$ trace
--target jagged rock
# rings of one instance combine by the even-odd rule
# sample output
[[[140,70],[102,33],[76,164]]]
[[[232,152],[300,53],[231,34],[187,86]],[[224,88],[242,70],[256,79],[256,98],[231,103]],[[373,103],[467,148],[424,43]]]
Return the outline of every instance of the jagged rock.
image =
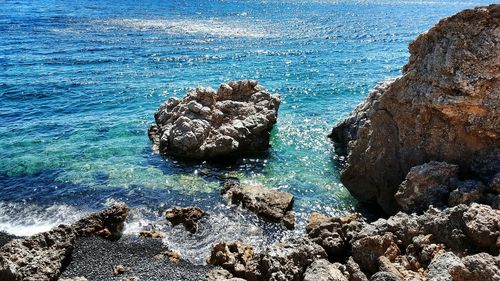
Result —
[[[159,230],[158,230],[152,229],[154,230],[143,230],[139,232],[139,236],[144,238],[148,238],[161,239],[165,237],[166,236],[165,233]]]
[[[169,250],[165,251],[163,251],[158,254],[159,255],[154,256],[154,258],[160,260],[166,257],[172,262],[176,264],[179,264],[181,260],[181,256],[178,252]]]
[[[370,279],[370,281],[402,281],[401,279],[392,273],[383,271],[382,271],[375,273]]]
[[[174,226],[181,224],[189,231],[193,233],[197,231],[198,227],[198,221],[205,216],[205,212],[201,208],[197,207],[173,207],[175,208],[168,209],[165,213],[165,218]]]
[[[101,212],[92,214],[87,217],[80,220],[70,226],[62,225],[47,232],[40,233],[26,238],[14,239],[0,248],[0,280],[5,281],[13,281],[24,280],[28,281],[47,280],[57,280],[61,273],[62,268],[67,262],[73,250],[75,240],[80,237],[95,235],[114,240],[120,236],[123,228],[123,224],[128,214],[128,207],[124,204],[117,204]]]
[[[456,180],[458,181],[454,181],[452,185],[455,189],[450,193],[448,203],[449,206],[454,206],[462,204],[481,203],[486,202],[487,194],[487,188],[482,182],[473,180],[460,181]]]
[[[124,222],[127,217],[129,209],[125,203],[119,203],[101,212],[91,214],[91,215],[76,222],[72,227],[76,232],[79,237],[95,235],[111,240],[115,240],[121,237],[124,226]]]
[[[255,80],[232,81],[221,85],[217,92],[209,88],[198,88],[189,91],[187,95],[181,100],[172,98],[160,106],[154,116],[156,124],[149,129],[148,134],[154,144],[153,148],[158,148],[159,152],[187,158],[206,159],[237,156],[260,151],[267,150],[269,146],[270,131],[276,122],[280,99],[279,95],[271,95]]]
[[[314,242],[322,246],[332,259],[342,257],[349,249],[349,245],[350,241],[361,228],[362,224],[358,219],[358,217],[354,214],[341,217],[329,217],[313,212],[310,216],[306,229],[309,238]]]
[[[460,265],[461,263],[460,259],[454,254],[450,252],[447,252],[441,255],[440,255],[433,259],[429,265],[428,270],[428,275],[427,277],[429,281],[455,281],[452,277],[449,272],[451,268],[455,267]]]
[[[313,262],[318,259],[326,258],[327,255],[323,248],[309,240],[304,238],[294,239],[286,242],[274,244],[268,247],[263,251],[255,255],[251,262],[247,266],[247,271],[245,277],[248,281],[278,280],[297,281],[302,280],[306,268]]]
[[[450,182],[458,176],[459,166],[442,162],[432,161],[427,163],[417,166],[411,168],[404,181],[402,182],[394,196],[401,210],[408,212],[418,212],[426,210],[431,205],[438,207],[442,207],[447,205],[451,187]]]
[[[450,268],[449,273],[453,281],[467,281],[471,280],[492,281],[496,281],[500,280],[500,256],[492,256],[486,253],[479,253],[479,254],[468,256],[462,258],[461,263],[456,263]]]
[[[465,225],[465,232],[469,239],[479,248],[494,251],[498,254],[498,248],[500,245],[497,244],[500,238],[500,210],[492,209],[491,207],[474,203],[461,215]]]
[[[400,250],[396,244],[395,237],[392,233],[385,233],[383,236],[377,235],[365,237],[354,242],[352,246],[352,256],[355,261],[359,264],[362,269],[368,272],[373,273],[377,272],[379,268],[379,263],[378,258],[382,256],[387,257],[391,262],[400,254]]]
[[[349,281],[368,281],[368,279],[364,273],[361,270],[359,266],[354,260],[352,257],[349,257],[346,263],[346,269],[349,274]]]
[[[227,180],[224,184],[221,193],[226,197],[234,204],[240,204],[244,207],[254,212],[258,215],[266,219],[273,221],[282,222],[286,227],[290,229],[294,227],[294,215],[292,211],[294,197],[289,193],[266,188],[266,187],[258,185],[249,185],[241,184],[236,180]]]
[[[213,270],[208,273],[206,277],[206,281],[246,281],[245,279],[239,278],[235,278],[229,271],[222,269],[223,270],[217,269],[219,270]]]
[[[403,76],[375,87],[365,102],[356,108],[353,113],[334,128],[330,136],[335,143],[338,153],[347,159],[340,180],[359,201],[376,203],[389,213],[395,213],[399,208],[394,197],[398,187],[412,167],[434,160],[458,165],[463,175],[473,175],[487,183],[500,169],[500,79],[498,53],[500,42],[498,34],[500,5],[494,4],[489,6],[466,10],[444,19],[409,45],[410,60],[403,70]]]
[[[245,275],[247,264],[249,264],[254,254],[252,245],[234,242],[230,243],[219,243],[213,246],[211,256],[207,259],[207,263],[210,264],[220,266],[225,269],[229,271],[233,275],[239,277],[244,277]]]
[[[307,267],[304,276],[303,281],[348,281],[348,279],[342,274],[343,273],[327,260],[323,259],[320,259],[315,261]]]

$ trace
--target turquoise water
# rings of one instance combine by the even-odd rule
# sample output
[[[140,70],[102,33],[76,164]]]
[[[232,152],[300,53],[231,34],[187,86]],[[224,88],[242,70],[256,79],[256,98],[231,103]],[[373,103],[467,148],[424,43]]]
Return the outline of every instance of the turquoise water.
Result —
[[[326,137],[331,127],[360,103],[377,81],[398,75],[408,57],[407,44],[442,18],[466,8],[488,3],[483,1],[276,1],[240,0],[128,1],[22,1],[0,0],[0,200],[0,229],[18,234],[27,234],[43,230],[58,223],[74,220],[85,212],[101,208],[114,201],[124,201],[137,210],[129,223],[131,230],[152,222],[163,209],[173,205],[199,204],[214,214],[212,221],[226,221],[226,236],[264,240],[271,236],[289,235],[279,227],[267,225],[246,212],[228,207],[218,194],[221,181],[227,175],[293,193],[296,197],[295,208],[300,228],[311,209],[331,215],[355,210],[356,203],[340,183],[331,145]],[[152,153],[146,132],[153,119],[153,112],[170,96],[182,97],[190,87],[201,86],[217,87],[222,82],[246,78],[256,79],[273,93],[279,93],[283,99],[269,154],[255,159],[243,159],[231,165],[179,162]],[[193,251],[221,238],[213,228],[207,227],[210,238],[193,237]],[[167,243],[182,247],[172,237]]]

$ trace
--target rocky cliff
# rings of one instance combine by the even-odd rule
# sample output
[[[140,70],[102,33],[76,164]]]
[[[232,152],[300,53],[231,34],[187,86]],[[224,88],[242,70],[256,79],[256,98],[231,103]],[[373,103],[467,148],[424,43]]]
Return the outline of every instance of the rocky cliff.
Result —
[[[340,180],[359,201],[376,203],[390,214],[402,208],[395,200],[394,195],[412,167],[435,160],[457,165],[459,169],[458,177],[479,180],[486,186],[490,186],[496,173],[500,172],[500,4],[463,11],[451,17],[443,19],[435,26],[412,42],[409,47],[410,59],[403,69],[403,75],[399,78],[381,83],[374,88],[365,102],[357,107],[348,117],[333,128],[330,137],[334,141],[337,153],[347,156]]]

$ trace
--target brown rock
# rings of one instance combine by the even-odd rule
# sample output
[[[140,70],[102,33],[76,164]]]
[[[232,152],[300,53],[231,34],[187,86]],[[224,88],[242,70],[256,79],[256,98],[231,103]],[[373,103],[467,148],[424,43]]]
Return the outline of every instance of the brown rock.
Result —
[[[254,212],[260,216],[271,221],[281,222],[289,229],[294,227],[294,215],[292,211],[294,197],[290,193],[277,191],[258,185],[242,185],[236,180],[227,180],[224,184],[221,193],[226,197],[234,204],[240,204],[244,207]]]
[[[144,230],[139,232],[139,236],[144,238],[148,238],[161,239],[165,237],[166,236],[164,232],[158,230],[152,229],[154,230]]]
[[[400,253],[399,249],[395,242],[395,236],[391,233],[387,233],[382,236],[378,235],[363,238],[354,242],[352,246],[352,256],[355,261],[359,264],[362,269],[370,273],[374,273],[378,271],[379,267],[379,257],[383,256],[387,257],[392,262]]]
[[[401,210],[408,212],[418,212],[426,210],[431,205],[438,207],[442,207],[447,205],[451,187],[450,182],[458,176],[458,166],[442,162],[432,161],[418,166],[412,167],[404,180],[399,187],[395,195],[395,198]]]
[[[500,111],[498,107],[500,103],[500,60],[498,56],[500,42],[498,34],[500,5],[494,4],[489,6],[466,10],[444,19],[409,45],[411,57],[403,70],[403,76],[376,87],[363,105],[358,106],[350,116],[335,127],[330,136],[336,144],[337,151],[348,159],[340,177],[342,182],[357,199],[363,202],[377,202],[387,213],[395,213],[399,208],[394,197],[398,187],[412,167],[434,160],[458,165],[463,173],[476,175],[486,181],[500,169]]]
[[[229,243],[219,243],[213,246],[211,256],[207,259],[207,263],[210,264],[220,266],[225,269],[229,271],[233,275],[239,277],[244,277],[245,275],[247,265],[249,264],[254,255],[253,249],[253,245],[239,243],[235,242]]]
[[[113,275],[115,276],[123,274],[131,269],[128,267],[126,267],[120,264],[121,265],[117,265],[113,266]]]
[[[165,218],[175,226],[182,223],[184,227],[189,231],[193,233],[197,231],[198,227],[198,221],[205,216],[205,212],[201,208],[197,207],[184,207],[186,208],[179,207],[175,207],[167,210],[165,214]]]

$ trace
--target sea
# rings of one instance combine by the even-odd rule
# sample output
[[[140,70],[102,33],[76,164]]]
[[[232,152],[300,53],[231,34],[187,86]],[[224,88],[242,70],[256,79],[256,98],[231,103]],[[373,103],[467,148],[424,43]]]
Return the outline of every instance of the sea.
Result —
[[[332,144],[327,137],[332,127],[351,112],[377,82],[399,75],[409,56],[408,44],[443,18],[467,8],[489,4],[485,1],[369,0],[133,0],[0,0],[0,231],[21,236],[31,235],[77,219],[118,202],[126,202],[131,209],[124,233],[135,236],[140,230],[154,228],[167,232],[163,242],[193,263],[202,264],[214,242],[237,240],[263,247],[269,243],[303,235],[306,222],[311,210],[332,216],[361,211],[360,207],[339,180],[340,166]],[[227,163],[216,163],[178,160],[155,153],[147,136],[147,130],[159,105],[170,97],[182,97],[191,88],[199,86],[217,88],[221,83],[242,79],[256,79],[269,91],[282,96],[277,123],[271,133],[271,147],[268,153]],[[242,183],[259,184],[295,195],[296,230],[287,230],[279,225],[263,221],[249,211],[230,204],[220,196],[221,183],[228,177],[237,177]],[[170,206],[200,206],[209,214],[200,224],[198,233],[188,234],[181,226],[173,227],[161,217]]]

